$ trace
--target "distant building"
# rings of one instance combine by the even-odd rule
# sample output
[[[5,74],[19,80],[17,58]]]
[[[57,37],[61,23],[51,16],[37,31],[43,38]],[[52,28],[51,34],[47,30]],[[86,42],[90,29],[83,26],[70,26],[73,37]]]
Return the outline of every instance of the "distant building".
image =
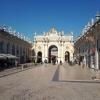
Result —
[[[34,44],[33,48],[35,52],[35,58],[36,62],[42,62],[46,61],[50,63],[51,63],[53,59],[57,61],[59,63],[60,61],[64,62],[68,62],[73,60],[73,55],[74,51],[73,44],[74,46],[73,41],[73,34],[72,34],[65,36],[63,30],[62,32],[58,32],[54,27],[52,28],[51,28],[49,32],[43,34],[45,35],[41,36],[43,35],[35,35],[34,40]]]
[[[25,63],[29,61],[31,56],[31,52],[32,44],[28,42],[23,39],[20,38],[13,33],[11,33],[4,30],[6,29],[0,29],[0,54],[10,54],[15,56],[19,59],[19,63]]]
[[[96,16],[96,21],[94,22],[92,18],[91,23],[86,26],[82,34],[76,41],[74,45],[75,51],[74,55],[77,59],[80,65],[82,62],[85,62],[85,66],[87,66],[91,68],[98,69],[100,69],[100,17],[98,13]]]

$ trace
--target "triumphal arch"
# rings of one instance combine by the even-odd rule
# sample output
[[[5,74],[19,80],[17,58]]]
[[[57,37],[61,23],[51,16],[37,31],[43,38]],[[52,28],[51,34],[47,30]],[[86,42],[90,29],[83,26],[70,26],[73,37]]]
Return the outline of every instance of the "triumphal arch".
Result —
[[[64,62],[68,62],[73,60],[74,47],[72,46],[74,45],[73,42],[73,34],[64,35],[64,34],[63,30],[62,32],[58,32],[55,28],[52,28],[48,31],[50,32],[47,32],[42,35],[35,35],[34,38],[34,43],[33,48],[35,52],[35,61],[37,62],[41,62],[48,61],[46,62],[51,63],[54,58],[58,64],[60,61]]]

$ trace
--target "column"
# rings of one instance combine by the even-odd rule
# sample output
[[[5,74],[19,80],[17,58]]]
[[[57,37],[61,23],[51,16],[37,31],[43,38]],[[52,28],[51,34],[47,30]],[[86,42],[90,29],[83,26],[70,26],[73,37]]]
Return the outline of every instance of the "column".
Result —
[[[42,45],[44,46],[43,49],[43,63],[45,59],[45,43]]]
[[[47,60],[48,62],[48,42],[45,48],[45,57]]]
[[[63,53],[64,49],[64,44],[62,42],[62,48],[61,46],[62,50],[62,62],[64,62],[64,57]]]
[[[95,43],[95,49],[96,47],[95,56],[95,69],[99,69],[99,61],[98,48],[98,35],[96,33],[95,38],[96,36]]]
[[[95,39],[96,43],[96,47],[94,48],[96,48],[95,55],[95,69],[99,69],[99,61],[98,48],[98,39],[96,35],[96,41]]]
[[[99,58],[97,49],[96,47],[95,56],[95,69],[99,69],[99,61],[98,56]]]
[[[62,43],[60,43],[60,59],[62,62]]]
[[[58,44],[58,62],[60,62],[61,56],[60,58],[61,47],[59,43]]]
[[[37,62],[37,54],[36,45],[36,41],[35,43],[35,62]]]

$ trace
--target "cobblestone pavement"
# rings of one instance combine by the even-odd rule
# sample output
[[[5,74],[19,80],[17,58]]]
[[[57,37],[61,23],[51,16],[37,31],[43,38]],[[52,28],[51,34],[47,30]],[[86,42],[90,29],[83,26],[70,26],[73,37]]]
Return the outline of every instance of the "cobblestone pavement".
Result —
[[[49,65],[45,64],[46,65],[38,65],[41,67],[37,67],[30,69],[17,73],[4,77],[0,78],[0,100],[100,100],[100,85],[99,81],[88,81],[91,80],[91,76],[94,75],[94,72],[88,69],[82,69],[81,67],[77,66],[69,67],[71,66],[65,65],[61,66],[48,64]],[[82,81],[83,79],[84,81],[84,82]],[[87,77],[85,76],[88,75]],[[74,81],[77,80],[79,81]]]

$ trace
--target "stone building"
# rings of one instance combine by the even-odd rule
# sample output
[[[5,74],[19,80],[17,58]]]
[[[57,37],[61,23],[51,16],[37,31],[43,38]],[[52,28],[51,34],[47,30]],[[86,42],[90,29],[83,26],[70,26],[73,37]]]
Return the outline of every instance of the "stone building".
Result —
[[[28,42],[16,35],[16,33],[12,33],[5,30],[6,29],[1,28],[0,31],[0,54],[9,54],[13,55],[17,57],[19,61],[19,63],[25,63],[29,61],[31,56],[31,52],[32,44]]]
[[[35,60],[38,62],[44,62],[45,60],[50,63],[52,62],[52,58],[53,59],[57,60],[55,61],[59,63],[60,61],[65,62],[65,61],[68,62],[73,60],[73,55],[74,51],[73,44],[74,46],[73,41],[73,34],[72,34],[65,36],[63,30],[62,32],[58,32],[55,28],[51,28],[49,32],[44,33],[43,37],[42,35],[35,35],[34,40],[34,44],[33,48],[35,52]]]
[[[82,62],[86,65],[85,66],[91,67],[89,68],[100,69],[100,18],[99,14],[96,15],[96,19],[95,22],[92,18],[91,23],[88,23],[88,24],[85,28],[80,37],[79,36],[74,44],[75,51],[74,55],[77,59],[79,62],[79,63],[83,63]]]

